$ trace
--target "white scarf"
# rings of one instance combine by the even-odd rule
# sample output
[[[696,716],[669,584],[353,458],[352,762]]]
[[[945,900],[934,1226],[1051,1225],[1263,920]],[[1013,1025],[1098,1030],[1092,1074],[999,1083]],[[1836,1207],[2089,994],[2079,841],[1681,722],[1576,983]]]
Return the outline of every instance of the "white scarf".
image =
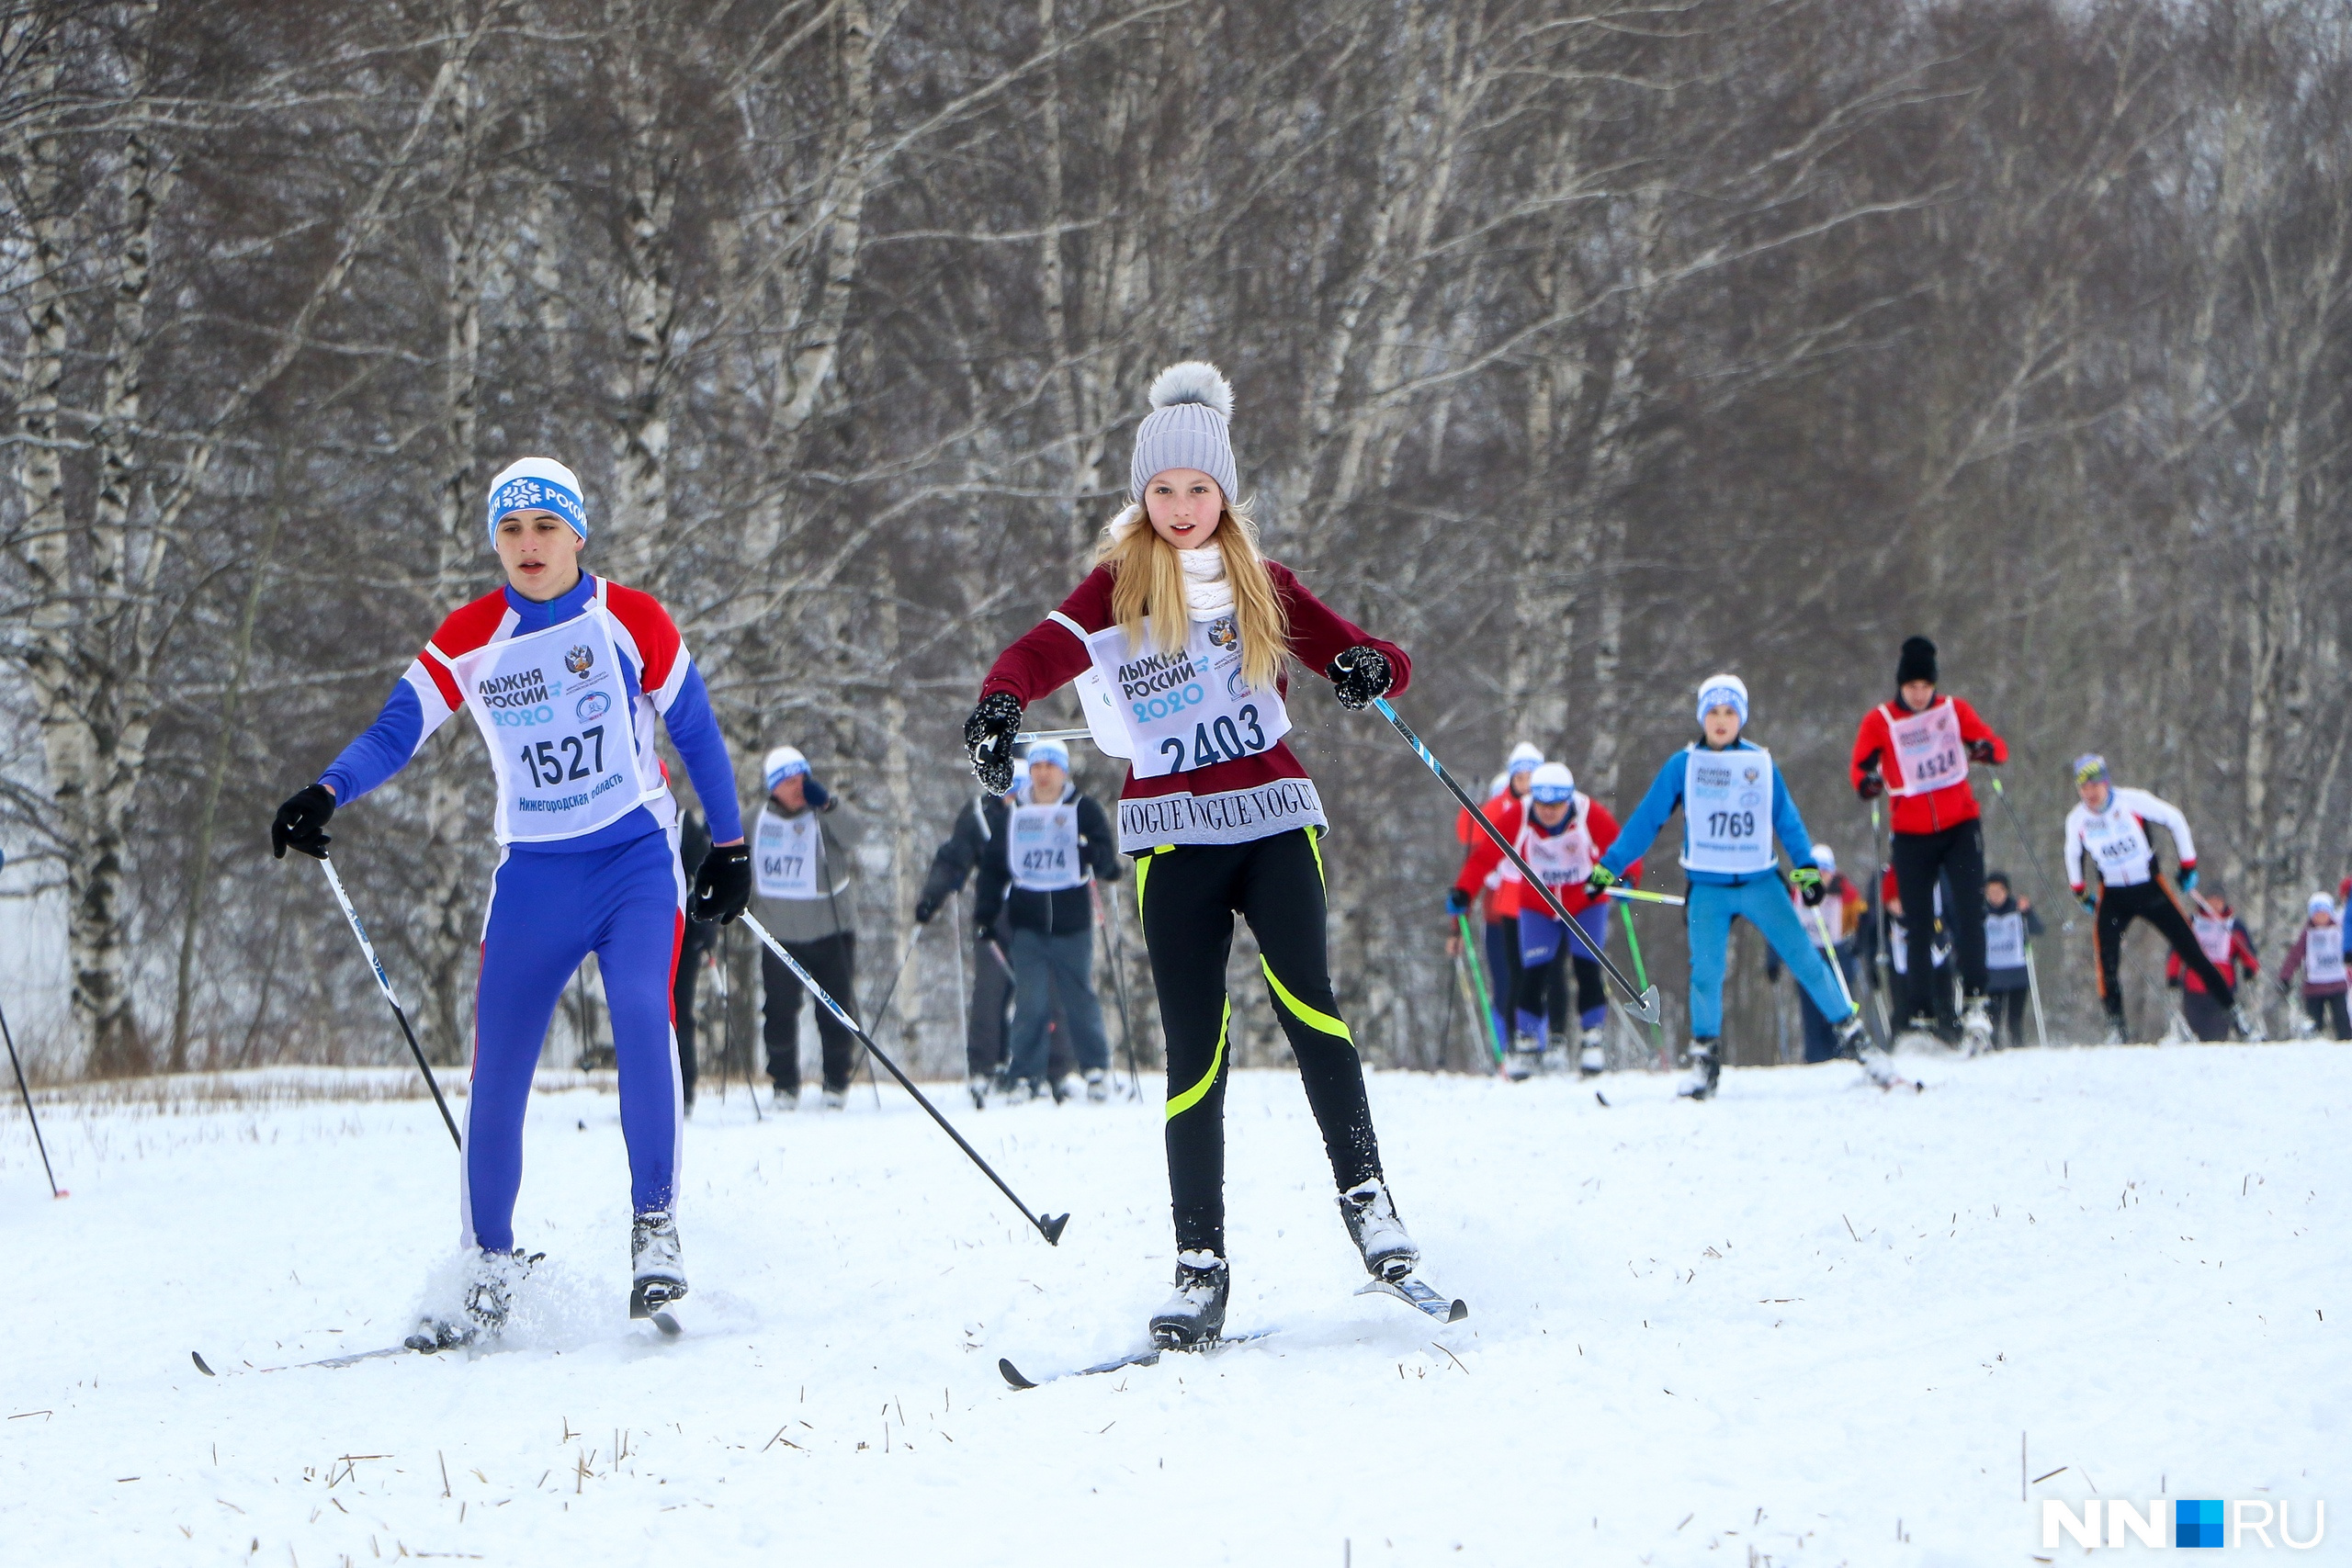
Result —
[[[1232,612],[1237,603],[1231,583],[1227,578],[1223,550],[1212,542],[1193,549],[1177,552],[1183,571],[1190,612],[1193,619],[1207,619]]]
[[[1227,576],[1222,546],[1212,543],[1176,552],[1184,574],[1190,618],[1205,620],[1232,612],[1236,606],[1235,593]],[[1113,541],[1123,539],[1131,529],[1145,525],[1145,509],[1133,503],[1114,519],[1106,530]]]

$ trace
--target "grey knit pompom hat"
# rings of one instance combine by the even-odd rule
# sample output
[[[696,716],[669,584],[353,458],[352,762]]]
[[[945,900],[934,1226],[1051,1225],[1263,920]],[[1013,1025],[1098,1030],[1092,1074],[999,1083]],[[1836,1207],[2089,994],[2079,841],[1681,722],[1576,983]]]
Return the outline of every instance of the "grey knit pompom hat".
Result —
[[[1238,501],[1238,479],[1229,429],[1233,402],[1231,388],[1216,365],[1193,360],[1167,367],[1157,376],[1148,392],[1152,410],[1138,426],[1131,465],[1130,502],[1140,504],[1149,479],[1172,468],[1190,468],[1207,473],[1218,483],[1228,506]]]

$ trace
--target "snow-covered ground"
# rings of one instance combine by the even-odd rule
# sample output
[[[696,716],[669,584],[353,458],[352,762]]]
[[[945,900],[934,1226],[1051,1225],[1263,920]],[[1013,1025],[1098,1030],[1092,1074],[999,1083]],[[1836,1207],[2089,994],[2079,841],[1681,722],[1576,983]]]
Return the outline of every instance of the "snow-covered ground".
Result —
[[[549,1256],[507,1350],[255,1375],[243,1371],[392,1343],[455,1246],[453,1156],[429,1101],[298,1102],[195,1111],[52,1108],[47,1125],[71,1199],[48,1200],[20,1113],[0,1123],[0,1232],[18,1306],[0,1378],[0,1539],[12,1563],[360,1563],[426,1555],[497,1563],[1824,1563],[2018,1564],[2064,1555],[2042,1549],[2041,1498],[2274,1497],[2306,1535],[2315,1498],[2352,1510],[2346,1235],[2352,1048],[2307,1044],[2039,1052],[1918,1066],[1928,1094],[1880,1095],[1849,1066],[1730,1072],[1716,1104],[1673,1103],[1666,1078],[1634,1075],[1590,1086],[1379,1075],[1372,1092],[1392,1182],[1435,1281],[1474,1308],[1451,1328],[1351,1291],[1360,1280],[1296,1081],[1282,1072],[1238,1075],[1229,1101],[1234,1328],[1281,1325],[1268,1343],[1016,1393],[998,1377],[999,1355],[1041,1372],[1136,1345],[1170,1267],[1159,1102],[959,1111],[958,1122],[1032,1203],[1074,1212],[1063,1246],[1048,1249],[907,1100],[755,1122],[741,1089],[692,1122],[682,1220],[694,1290],[685,1337],[665,1344],[625,1321],[626,1180],[614,1099],[591,1089],[544,1095],[533,1109],[518,1235]],[[2352,1561],[2352,1521],[2336,1517],[2312,1561]]]

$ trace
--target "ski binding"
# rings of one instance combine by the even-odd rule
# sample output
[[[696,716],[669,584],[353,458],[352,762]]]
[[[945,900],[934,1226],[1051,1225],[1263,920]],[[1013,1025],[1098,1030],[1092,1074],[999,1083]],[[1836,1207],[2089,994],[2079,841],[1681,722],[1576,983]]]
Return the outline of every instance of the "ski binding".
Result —
[[[665,1280],[639,1280],[632,1285],[629,1314],[632,1320],[650,1321],[664,1337],[676,1337],[683,1333],[682,1325],[668,1307],[685,1293],[682,1287],[673,1291]]]

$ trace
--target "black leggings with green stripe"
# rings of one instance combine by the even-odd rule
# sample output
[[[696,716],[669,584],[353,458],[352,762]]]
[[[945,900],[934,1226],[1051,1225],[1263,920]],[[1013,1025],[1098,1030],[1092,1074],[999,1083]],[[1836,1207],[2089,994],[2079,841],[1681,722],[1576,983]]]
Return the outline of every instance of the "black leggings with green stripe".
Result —
[[[1237,911],[1248,921],[1261,949],[1272,1002],[1295,1055],[1340,1190],[1382,1175],[1360,1061],[1347,1026],[1337,1016],[1327,956],[1325,889],[1316,829],[1295,829],[1242,844],[1177,846],[1146,853],[1137,860],[1137,899],[1159,1000],[1168,1064],[1167,1147],[1177,1247],[1225,1255],[1223,1102],[1227,1074],[1230,1014],[1227,970]]]

